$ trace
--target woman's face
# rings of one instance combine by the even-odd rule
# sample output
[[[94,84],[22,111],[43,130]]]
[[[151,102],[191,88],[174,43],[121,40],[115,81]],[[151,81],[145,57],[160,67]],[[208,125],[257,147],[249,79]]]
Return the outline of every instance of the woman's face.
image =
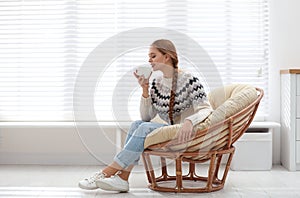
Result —
[[[161,70],[166,64],[167,59],[166,55],[164,55],[156,48],[152,46],[149,49],[149,63],[151,64],[153,71]]]

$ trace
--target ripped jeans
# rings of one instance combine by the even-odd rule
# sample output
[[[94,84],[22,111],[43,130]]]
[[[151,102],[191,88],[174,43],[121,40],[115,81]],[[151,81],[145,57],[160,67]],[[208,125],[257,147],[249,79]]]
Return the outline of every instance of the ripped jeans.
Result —
[[[140,156],[144,150],[144,143],[146,136],[154,130],[161,127],[166,126],[168,125],[164,124],[150,122],[146,122],[139,120],[132,123],[127,135],[124,148],[114,157],[114,161],[118,163],[122,168],[126,168],[131,165],[137,165],[140,158]]]

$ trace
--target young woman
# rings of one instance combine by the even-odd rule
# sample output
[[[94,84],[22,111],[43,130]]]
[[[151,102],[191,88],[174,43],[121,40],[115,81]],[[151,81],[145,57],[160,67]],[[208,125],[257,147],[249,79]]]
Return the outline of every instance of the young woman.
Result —
[[[140,105],[141,120],[132,123],[127,136],[123,150],[114,157],[114,161],[109,165],[105,167],[102,171],[96,173],[92,176],[79,182],[79,187],[90,190],[99,188],[105,190],[112,191],[127,192],[129,188],[128,178],[134,166],[139,160],[140,156],[144,149],[144,141],[147,135],[157,128],[167,126],[164,124],[150,122],[157,115],[169,124],[183,124],[178,133],[178,137],[177,141],[182,142],[189,140],[193,135],[193,126],[204,120],[209,115],[212,110],[207,100],[205,91],[198,78],[184,71],[178,70],[178,59],[176,49],[173,43],[169,40],[161,39],[152,43],[149,49],[149,61],[153,71],[161,71],[163,75],[154,79],[149,92],[149,79],[146,79],[142,76],[138,76],[136,72],[134,74],[143,90]]]

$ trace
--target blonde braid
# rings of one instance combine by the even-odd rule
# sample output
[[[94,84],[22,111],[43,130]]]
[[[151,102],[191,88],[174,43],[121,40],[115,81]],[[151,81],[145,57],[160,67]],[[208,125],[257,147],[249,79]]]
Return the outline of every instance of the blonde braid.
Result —
[[[176,66],[174,66],[174,70],[172,82],[172,87],[170,96],[169,111],[169,117],[171,125],[173,125],[174,124],[173,115],[174,108],[175,104],[175,100],[177,84],[178,72],[178,67]]]

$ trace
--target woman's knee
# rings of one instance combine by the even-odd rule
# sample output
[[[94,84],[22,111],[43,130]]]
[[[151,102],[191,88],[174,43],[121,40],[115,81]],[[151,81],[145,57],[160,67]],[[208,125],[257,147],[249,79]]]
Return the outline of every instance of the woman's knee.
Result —
[[[157,128],[158,127],[156,127],[150,122],[143,122],[145,123],[141,123],[137,129],[135,130],[134,135],[140,137],[144,137],[149,134],[149,133]]]
[[[135,121],[131,124],[131,125],[129,129],[128,134],[133,134],[136,129],[143,123],[145,122],[141,120],[137,120]]]

